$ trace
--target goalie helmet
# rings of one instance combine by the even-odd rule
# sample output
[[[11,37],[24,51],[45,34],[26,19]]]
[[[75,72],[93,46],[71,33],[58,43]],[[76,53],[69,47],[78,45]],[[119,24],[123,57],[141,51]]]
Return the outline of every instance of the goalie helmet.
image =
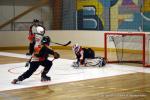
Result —
[[[37,26],[37,34],[40,35],[44,35],[45,31],[45,29],[41,26]]]
[[[72,50],[76,53],[80,51],[81,47],[77,44],[75,44],[74,46],[73,44]]]
[[[42,40],[42,44],[45,44],[50,45],[51,40],[49,36],[44,36]]]

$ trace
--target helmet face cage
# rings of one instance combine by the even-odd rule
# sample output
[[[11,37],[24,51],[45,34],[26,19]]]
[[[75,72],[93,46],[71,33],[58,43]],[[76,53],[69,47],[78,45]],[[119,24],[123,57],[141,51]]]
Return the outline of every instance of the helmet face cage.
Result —
[[[72,50],[76,53],[78,53],[80,49],[80,46],[77,44],[75,44],[72,48]]]

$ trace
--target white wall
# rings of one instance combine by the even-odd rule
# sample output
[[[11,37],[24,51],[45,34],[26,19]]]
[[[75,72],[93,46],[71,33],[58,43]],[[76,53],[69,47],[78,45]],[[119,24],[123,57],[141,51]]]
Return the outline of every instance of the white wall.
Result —
[[[107,31],[75,31],[77,30],[72,31],[60,30],[62,31],[58,30],[60,31],[56,30],[58,31],[46,31],[46,32],[45,36],[46,35],[50,36],[52,41],[55,42],[61,43],[65,43],[69,41],[72,41],[72,43],[71,45],[78,43],[79,45],[87,47],[91,47],[104,48],[104,33]],[[28,46],[29,44],[28,39],[27,41],[28,31],[0,31],[0,47],[9,47],[24,46]],[[126,43],[127,45],[129,44],[129,46],[125,46],[127,47],[126,49],[134,48],[136,50],[141,50],[142,47],[139,46],[139,43],[135,44],[136,45],[131,45],[133,43]],[[113,48],[114,47],[114,43],[111,42],[110,45],[108,45],[109,48]],[[141,32],[137,32],[135,33],[139,33]],[[129,47],[132,46],[134,47]]]
[[[104,47],[104,31],[48,31],[47,30],[46,35],[49,35],[51,37],[52,41],[61,43],[65,43],[69,41],[72,41],[72,44],[78,43],[79,45],[93,47]],[[27,38],[28,34],[28,31],[0,31],[0,47],[5,47],[22,46],[28,46],[28,42]]]

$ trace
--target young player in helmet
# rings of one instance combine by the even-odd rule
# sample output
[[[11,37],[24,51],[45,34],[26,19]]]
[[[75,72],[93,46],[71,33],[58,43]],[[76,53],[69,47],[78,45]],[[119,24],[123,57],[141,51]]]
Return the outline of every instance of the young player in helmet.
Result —
[[[38,39],[38,35],[36,34],[41,34],[38,30],[40,29],[37,27],[42,27],[43,29],[43,34],[42,32],[43,36],[45,32],[45,28],[39,24],[39,20],[35,19],[33,20],[33,24],[30,26],[28,39],[30,43],[29,48],[29,53],[26,54],[28,55],[32,55],[33,51],[34,51],[34,47],[36,43],[36,42],[40,41],[35,38],[37,37]]]
[[[21,75],[16,79],[15,79],[10,83],[14,84],[18,83],[17,82],[25,80],[25,79],[30,77],[37,69],[41,64],[44,68],[43,72],[41,74],[41,81],[50,81],[51,79],[50,77],[46,75],[49,71],[52,65],[52,61],[48,60],[48,56],[49,54],[53,55],[55,59],[59,58],[60,57],[58,53],[53,51],[53,50],[49,48],[50,42],[50,38],[48,36],[44,36],[42,40],[42,42],[38,49],[37,48],[36,52],[33,53],[30,63],[30,66],[28,70]]]
[[[37,26],[36,31],[37,29],[37,33],[35,33],[35,43],[34,48],[37,48],[40,44],[41,46],[41,41],[45,33],[45,29],[41,26]]]
[[[85,59],[88,58],[92,58],[90,59],[95,58],[95,54],[93,50],[91,48],[85,49],[87,48],[83,48],[77,44],[75,44],[74,46],[73,44],[72,50],[73,50],[75,54],[77,59],[77,63],[81,64],[81,65],[85,64]]]

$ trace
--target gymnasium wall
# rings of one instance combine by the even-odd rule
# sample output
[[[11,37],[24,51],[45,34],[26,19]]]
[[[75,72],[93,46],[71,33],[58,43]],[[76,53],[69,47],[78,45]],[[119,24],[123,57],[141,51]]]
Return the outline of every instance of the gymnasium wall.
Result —
[[[63,43],[67,43],[68,41],[72,41],[72,44],[68,46],[72,46],[72,45],[77,43],[82,46],[85,47],[91,47],[97,50],[103,50],[104,46],[104,34],[106,31],[78,31],[74,30],[74,31],[59,30],[55,31],[57,30],[53,31],[46,31],[46,35],[50,36],[52,41],[54,42]],[[29,42],[27,39],[28,33],[28,31],[0,31],[0,50],[4,47],[8,47],[10,50],[10,47],[24,47],[24,48],[28,46]],[[111,40],[111,44],[110,48],[114,48],[115,46],[113,42]],[[63,48],[59,46],[53,44],[51,45],[59,49],[61,48],[62,49]],[[141,50],[141,48],[137,46],[133,48],[135,49],[133,50]],[[149,34],[149,32],[143,32],[142,33],[146,33]],[[67,49],[69,48],[65,47],[63,49]],[[114,31],[109,31],[108,32],[116,32]],[[129,46],[128,45],[126,49],[128,49]],[[135,32],[136,33],[140,33],[142,32]],[[126,31],[125,33],[127,33]],[[134,33],[133,31],[132,33]],[[118,34],[118,31],[117,32]]]
[[[49,35],[51,37],[52,41],[56,42],[65,43],[69,41],[70,40],[72,41],[72,45],[73,44],[77,43],[83,46],[94,47],[103,48],[104,46],[104,31],[64,31],[66,30],[62,31],[62,30],[60,31],[48,31],[47,30],[46,35]],[[27,38],[28,34],[28,31],[0,31],[0,47],[6,47],[23,46],[28,46],[28,42]]]
[[[52,9],[51,8],[47,6],[42,6],[44,7],[41,7],[33,11],[32,11],[24,16],[14,21],[8,25],[1,29],[0,30],[7,31],[14,30],[12,31],[23,30],[21,31],[26,30],[28,30],[30,25],[32,24],[33,19],[40,19],[38,20],[42,21],[43,24],[47,30],[52,28],[51,27],[52,20],[49,19],[52,19],[52,11],[51,11]],[[30,6],[21,6],[5,5],[0,5],[0,15],[1,13],[0,20],[0,25],[4,23],[12,18],[15,18],[13,17],[17,16],[26,10],[32,7]]]
[[[53,5],[49,5],[51,6],[46,5],[28,13],[28,14],[13,22],[4,28],[0,29],[1,30],[10,30],[14,31],[15,29],[13,28],[17,27],[17,31],[21,31],[28,30],[27,26],[26,22],[32,22],[34,18],[36,18],[43,22],[43,23],[47,30],[91,30],[112,31],[144,31],[149,32],[150,30],[150,0],[53,0],[54,2],[55,3],[49,3]],[[0,24],[5,23],[5,22],[23,12],[31,7],[31,5],[34,5],[35,0],[30,0],[31,2],[29,3],[25,1],[27,0],[18,0],[12,4],[8,3],[15,0],[2,0],[6,3],[0,3],[0,14],[1,12],[0,20]],[[21,24],[18,25],[19,22],[25,22]],[[20,28],[26,28],[23,30]],[[56,8],[54,7],[56,4]],[[17,3],[20,2],[19,4]]]

